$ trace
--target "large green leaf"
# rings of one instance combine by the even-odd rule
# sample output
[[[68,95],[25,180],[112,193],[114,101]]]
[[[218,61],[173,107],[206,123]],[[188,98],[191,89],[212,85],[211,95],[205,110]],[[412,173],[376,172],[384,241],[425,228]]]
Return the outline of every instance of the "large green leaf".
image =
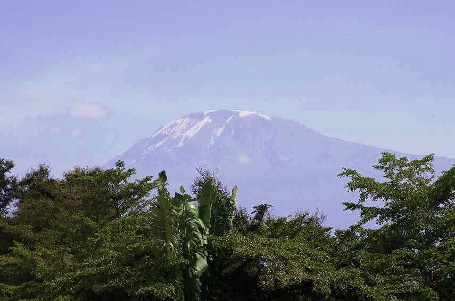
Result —
[[[199,200],[199,217],[205,225],[207,233],[209,232],[211,227],[213,223],[212,215],[216,215],[216,204],[218,200],[218,192],[214,181],[215,180],[211,179],[205,183],[202,188],[201,193]]]
[[[188,262],[188,266],[183,270],[185,300],[200,300],[200,294],[202,284],[200,279],[202,275],[208,267],[206,245],[207,247],[207,240],[206,236],[207,230],[203,222],[199,217],[199,209],[196,203],[189,195],[184,193],[183,186],[180,190],[181,194],[175,193],[175,203],[179,205],[180,218],[179,229],[182,251],[184,257]]]
[[[166,186],[167,186],[167,178],[165,172],[163,171],[159,174],[158,185],[158,193],[156,201],[153,204],[151,210],[151,221],[153,232],[157,240],[162,242],[162,246],[164,247],[166,259],[170,259],[173,251],[177,247],[178,241],[178,213],[177,209],[173,203]]]

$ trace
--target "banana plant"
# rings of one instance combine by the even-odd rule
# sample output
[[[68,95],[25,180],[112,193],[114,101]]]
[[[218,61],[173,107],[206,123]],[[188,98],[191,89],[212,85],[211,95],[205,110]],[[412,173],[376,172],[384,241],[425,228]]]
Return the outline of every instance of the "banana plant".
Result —
[[[215,179],[211,178],[206,181],[202,186],[198,199],[199,207],[199,216],[205,226],[205,231],[204,235],[207,241],[207,245],[206,250],[210,249],[208,237],[212,235],[224,235],[231,229],[234,216],[237,191],[237,187],[235,186],[232,191],[231,195],[226,195],[228,194],[219,191],[216,185]],[[210,267],[210,259],[207,267],[207,271],[203,276],[205,286],[204,290],[206,294],[210,294],[209,292],[211,268]]]
[[[167,179],[166,174],[163,170],[159,175],[157,182],[158,194],[156,200],[151,209],[151,223],[154,234],[158,241],[162,242],[165,259],[169,260],[174,256],[182,256],[187,264],[181,266],[179,274],[183,277],[183,299],[186,301],[196,301],[200,300],[201,282],[201,277],[207,268],[207,231],[204,223],[199,217],[199,209],[195,200],[192,199],[190,195],[186,194],[182,186],[180,189],[180,193],[176,193],[172,199],[167,189]]]
[[[207,259],[207,245],[206,228],[203,222],[199,217],[199,209],[195,200],[192,199],[190,195],[186,194],[182,186],[180,189],[180,194],[176,193],[174,198],[179,205],[180,211],[180,217],[179,230],[183,257],[188,261],[188,266],[183,270],[184,288],[184,292],[185,300],[192,301],[196,301],[200,299],[201,285],[202,287],[201,278],[202,274],[206,271],[208,266]]]
[[[230,231],[234,215],[236,203],[237,189],[236,185],[232,190],[231,195],[226,195],[219,192],[214,179],[210,179],[203,185],[199,199],[199,215],[208,230],[207,234],[218,235],[223,235]]]
[[[165,252],[165,256],[166,260],[170,260],[171,257],[179,242],[178,221],[178,207],[170,196],[166,187],[167,185],[167,177],[165,171],[162,171],[159,175],[157,182],[158,193],[157,197],[157,201],[152,204],[151,213],[151,224],[154,236],[157,240],[161,242]]]
[[[209,233],[213,233],[211,229],[213,229],[215,225],[215,220],[217,215],[218,207],[219,194],[217,189],[215,183],[214,179],[209,179],[202,187],[198,202],[199,202],[199,217],[205,225],[206,229],[206,235],[208,236]]]
[[[164,253],[166,260],[170,260],[172,256],[181,255],[187,264],[181,267],[181,276],[183,276],[183,300],[188,301],[200,301],[202,283],[201,278],[208,268],[208,257],[207,248],[209,235],[217,235],[228,232],[232,226],[232,222],[237,191],[235,186],[230,196],[220,194],[213,179],[206,182],[203,186],[198,200],[192,199],[190,195],[186,194],[184,188],[180,186],[180,192],[171,197],[167,189],[167,177],[164,171],[159,174],[157,182],[158,195],[151,209],[151,222],[154,234],[158,241],[162,242]]]
[[[236,205],[237,191],[238,190],[237,186],[233,186],[235,187],[233,188],[230,196],[225,196],[223,199],[222,206],[223,210],[221,210],[222,215],[220,219],[222,227],[221,228],[220,234],[225,234],[229,232],[232,228],[235,210],[236,209]]]

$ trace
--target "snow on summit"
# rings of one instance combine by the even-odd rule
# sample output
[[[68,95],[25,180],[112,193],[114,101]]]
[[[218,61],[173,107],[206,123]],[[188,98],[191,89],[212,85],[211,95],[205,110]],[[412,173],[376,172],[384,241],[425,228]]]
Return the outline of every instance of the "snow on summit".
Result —
[[[271,117],[267,115],[253,111],[238,111],[239,113],[239,117],[243,118],[251,115],[256,115],[263,118],[267,120],[271,120]]]
[[[288,215],[297,209],[320,210],[327,215],[329,226],[344,227],[357,221],[357,216],[349,215],[343,209],[342,202],[349,197],[345,188],[345,182],[337,176],[343,167],[351,167],[360,171],[368,171],[380,156],[382,149],[341,140],[322,135],[298,122],[279,118],[272,118],[259,112],[232,110],[218,110],[192,113],[170,122],[157,130],[153,135],[138,142],[124,153],[110,161],[106,166],[113,166],[119,158],[136,169],[138,176],[156,175],[164,169],[169,176],[169,188],[177,192],[180,186],[189,187],[196,175],[196,166],[205,166],[211,170],[218,170],[225,183],[239,186],[239,205],[250,207],[265,202],[281,209],[277,214]],[[440,171],[453,164],[454,160],[435,157],[435,169]]]
[[[267,115],[253,111],[227,110],[208,110],[201,113],[196,113],[190,114],[176,120],[172,121],[164,126],[152,135],[152,139],[153,138],[161,134],[171,136],[175,138],[184,136],[190,138],[197,134],[205,125],[212,122],[212,118],[216,119],[220,115],[227,112],[231,112],[232,113],[225,122],[226,123],[230,121],[234,117],[237,115],[238,117],[242,118],[250,116],[255,115],[267,120],[271,120],[271,117]],[[216,135],[219,136],[220,132]]]
[[[260,113],[259,113],[255,111],[250,111],[232,110],[227,110],[229,111],[237,113],[240,118],[248,117],[249,116],[254,115],[258,116],[267,120],[271,120],[271,117],[267,115]],[[207,111],[203,113],[207,114],[213,112],[218,112],[216,111]]]
[[[207,146],[213,146],[215,143],[225,131],[226,127],[234,118],[241,118],[258,117],[270,122],[271,117],[267,115],[253,111],[229,110],[208,110],[203,112],[193,113],[172,121],[163,126],[154,133],[149,139],[151,139],[149,146],[144,151],[144,155],[153,150],[158,149],[168,152],[175,148],[179,148],[183,146],[204,130],[205,134],[203,135],[207,141]],[[204,138],[200,137],[198,140]]]
[[[209,123],[213,120],[208,116],[200,120],[193,119],[186,115],[186,117],[178,119],[169,123],[156,132],[152,137],[155,137],[160,134],[168,135],[174,137],[179,137],[184,136],[190,138],[199,132],[199,131],[205,124]]]

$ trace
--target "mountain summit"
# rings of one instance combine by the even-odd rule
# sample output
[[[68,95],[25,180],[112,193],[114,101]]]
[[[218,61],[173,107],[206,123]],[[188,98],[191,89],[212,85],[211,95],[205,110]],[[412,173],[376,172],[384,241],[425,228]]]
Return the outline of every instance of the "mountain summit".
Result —
[[[267,121],[271,121],[271,117],[259,113],[248,111],[242,111],[226,110],[216,111],[212,110],[201,113],[194,113],[171,122],[162,127],[150,137],[153,140],[159,140],[156,144],[152,145],[149,150],[152,151],[153,149],[160,148],[169,151],[176,148],[185,146],[187,143],[192,144],[195,140],[191,141],[194,136],[197,140],[203,137],[203,139],[210,136],[207,146],[208,147],[215,145],[220,136],[222,136],[224,130],[237,122],[239,118],[244,118],[248,117],[259,118]]]
[[[343,228],[357,219],[353,213],[343,212],[342,200],[353,200],[357,197],[354,193],[347,194],[344,180],[337,177],[343,167],[352,167],[365,174],[377,177],[371,166],[376,164],[381,155],[381,149],[325,136],[310,129],[297,122],[250,111],[224,110],[213,110],[189,114],[162,126],[151,136],[140,141],[126,152],[110,161],[106,166],[112,166],[116,160],[124,160],[127,166],[136,168],[138,176],[157,175],[159,171],[166,170],[169,177],[170,189],[175,190],[181,185],[188,189],[196,175],[196,167],[201,165],[218,172],[224,183],[230,186],[239,185],[238,203],[249,208],[260,203],[268,203],[274,206],[273,214],[291,214],[297,210],[319,210],[328,216],[327,225]],[[439,171],[449,169],[455,160],[435,157],[435,169]],[[396,154],[413,158],[417,156]]]

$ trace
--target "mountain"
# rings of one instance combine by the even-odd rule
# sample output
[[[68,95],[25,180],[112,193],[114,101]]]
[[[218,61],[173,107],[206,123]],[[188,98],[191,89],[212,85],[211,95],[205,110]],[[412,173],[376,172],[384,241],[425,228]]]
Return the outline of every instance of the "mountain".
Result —
[[[346,227],[357,220],[356,214],[343,211],[342,201],[357,199],[356,193],[348,193],[345,187],[347,180],[336,177],[343,167],[351,167],[368,176],[381,177],[371,168],[381,156],[382,149],[325,136],[297,122],[280,118],[275,118],[256,112],[229,110],[217,110],[190,114],[164,125],[151,136],[140,141],[121,155],[107,163],[106,167],[113,166],[118,159],[124,160],[127,166],[136,168],[138,176],[150,175],[155,176],[162,170],[167,171],[171,191],[176,191],[181,184],[189,191],[191,183],[196,176],[196,167],[201,164],[217,172],[228,187],[239,186],[238,203],[250,209],[256,204],[268,203],[274,206],[272,213],[278,215],[292,214],[297,210],[319,210],[327,216],[327,225],[335,227]],[[455,163],[455,159],[435,157],[435,168],[437,172],[448,169]],[[398,155],[416,158],[421,156],[410,155],[393,152]]]

